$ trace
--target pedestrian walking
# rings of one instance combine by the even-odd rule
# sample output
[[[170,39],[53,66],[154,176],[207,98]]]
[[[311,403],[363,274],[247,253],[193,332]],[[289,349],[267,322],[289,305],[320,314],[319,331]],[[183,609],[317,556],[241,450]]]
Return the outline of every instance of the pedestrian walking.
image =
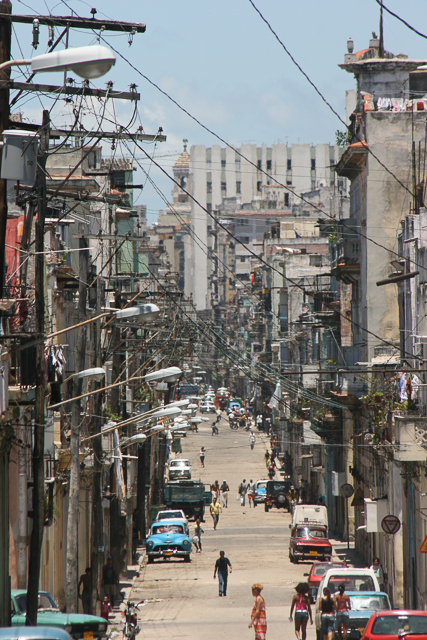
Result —
[[[216,530],[218,523],[220,510],[222,513],[222,508],[217,499],[215,497],[210,505],[210,511],[213,521],[213,525],[214,530]]]
[[[267,449],[264,456],[267,469],[269,467],[270,459],[270,454],[268,450]]]
[[[256,583],[251,586],[252,594],[255,598],[254,605],[251,614],[251,621],[247,628],[253,627],[255,632],[255,640],[266,640],[267,623],[265,607],[265,601],[261,595],[260,595],[264,585]]]
[[[103,617],[108,623],[109,617],[109,613],[112,611],[111,604],[107,595],[105,595],[103,600],[101,603],[101,617]]]
[[[220,491],[222,499],[222,506],[226,508],[228,508],[228,500],[229,490],[230,492],[229,486],[226,481],[223,481],[223,482],[220,488]]]
[[[202,446],[199,453],[200,462],[201,464],[201,468],[204,468],[205,466],[204,462],[205,460],[205,448]]]
[[[85,574],[81,574],[78,586],[78,596],[82,601],[83,612],[86,614],[91,614],[91,568],[87,567],[85,570]],[[80,595],[80,586],[83,585],[82,593]]]
[[[103,580],[104,594],[107,595],[112,606],[114,606],[117,585],[118,583],[114,566],[112,556],[108,556],[107,563],[104,567],[103,574]]]
[[[256,418],[257,429],[260,431],[262,430],[262,425],[263,421],[262,414],[258,414]]]
[[[248,485],[248,491],[247,491],[249,506],[250,507],[252,506],[255,494],[255,484],[252,479],[251,479]]]
[[[217,415],[216,422],[219,423],[221,419],[221,410],[219,409],[217,409],[216,413]]]
[[[212,436],[217,435],[219,435],[219,431],[215,420],[212,424]]]
[[[385,586],[388,580],[387,579],[387,574],[384,573],[378,557],[373,558],[373,563],[370,567],[371,571],[372,569],[376,575],[378,581],[380,586],[380,591],[384,592],[385,590]]]
[[[338,593],[334,597],[334,604],[336,615],[336,626],[339,640],[347,640],[347,632],[349,624],[349,612],[351,609],[351,604],[349,596],[345,594],[345,586],[343,583],[338,586]]]
[[[197,518],[195,522],[194,533],[192,540],[193,543],[196,548],[196,553],[202,551],[201,534],[204,533],[204,532],[201,526],[201,522],[200,518]]]
[[[254,450],[255,443],[256,441],[256,437],[253,431],[251,431],[249,436],[250,446],[251,450]]]
[[[217,479],[215,481],[211,486],[212,498],[219,499],[220,487]]]
[[[229,566],[231,575],[232,571],[232,566],[229,559],[225,555],[225,551],[220,551],[220,557],[216,560],[213,579],[215,579],[218,573],[219,589],[219,597],[227,595],[228,569]]]
[[[247,491],[247,486],[245,478],[242,483],[241,482],[238,489],[238,493],[240,497],[240,500],[241,506],[245,506],[245,499]]]
[[[291,607],[289,621],[292,621],[292,615],[295,608],[295,633],[297,640],[306,640],[306,630],[309,617],[310,619],[310,623],[313,624],[312,614],[310,602],[308,595],[309,591],[309,587],[308,583],[300,583],[295,587],[296,593],[293,597]]]
[[[335,621],[334,616],[335,606],[334,601],[331,595],[330,589],[325,587],[323,590],[323,597],[319,603],[319,610],[321,613],[321,625],[323,637],[324,640],[333,640],[334,629]]]

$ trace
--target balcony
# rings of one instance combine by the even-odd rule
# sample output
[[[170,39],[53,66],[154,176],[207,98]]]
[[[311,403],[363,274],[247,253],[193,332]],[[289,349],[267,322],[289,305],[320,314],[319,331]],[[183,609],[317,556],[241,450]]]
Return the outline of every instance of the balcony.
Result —
[[[337,233],[336,250],[336,254],[335,258],[332,262],[332,267],[331,271],[332,275],[346,284],[350,284],[354,282],[359,278],[360,272],[360,258],[361,242],[360,227],[354,219],[344,219],[339,222]]]

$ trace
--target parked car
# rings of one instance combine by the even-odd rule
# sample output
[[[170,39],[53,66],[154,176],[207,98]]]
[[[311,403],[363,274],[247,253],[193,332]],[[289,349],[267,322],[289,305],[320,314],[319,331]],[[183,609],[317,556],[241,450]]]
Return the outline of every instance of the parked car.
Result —
[[[191,479],[191,466],[188,460],[184,459],[174,459],[169,462],[169,480],[175,480],[183,478],[186,479]]]
[[[174,519],[169,520],[163,520],[154,522],[151,526],[150,533],[146,541],[146,550],[148,559],[148,563],[153,563],[155,558],[162,558],[169,559],[173,557],[180,557],[184,559],[184,562],[190,562],[191,558],[192,542],[188,534],[186,533],[185,526],[182,520]]]
[[[427,612],[416,610],[394,610],[390,611],[378,611],[371,616],[365,629],[362,640],[394,640],[406,638],[413,640],[425,640],[427,636]]]
[[[266,487],[268,480],[266,479],[261,479],[263,480],[258,480],[255,484],[255,493],[253,503],[254,501],[254,506],[258,505],[259,504],[265,503],[266,497]]]
[[[12,627],[8,627],[0,628],[0,640],[71,640],[71,637],[68,632],[58,627],[42,626],[14,626]]]
[[[346,594],[350,597],[351,605],[351,609],[349,612],[349,627],[347,633],[347,640],[359,640],[363,634],[368,622],[374,612],[391,610],[390,602],[387,594],[381,592],[361,591],[358,592],[346,591]]]
[[[183,511],[179,509],[172,509],[168,510],[162,510],[158,512],[155,520],[156,522],[170,520],[170,519],[179,520],[183,522],[185,526],[186,533],[189,535],[189,524],[187,519]]]
[[[318,598],[321,597],[324,588],[328,587],[331,591],[332,596],[336,592],[340,584],[344,584],[346,591],[381,591],[377,577],[373,570],[365,568],[347,567],[349,568],[331,568],[326,571],[319,585]]]
[[[347,566],[346,563],[340,562],[334,562],[325,561],[321,562],[314,562],[308,575],[308,583],[310,587],[310,592],[312,604],[316,601],[318,589],[320,583],[322,578],[328,569],[333,568],[344,568]]]
[[[312,560],[318,558],[330,561],[332,556],[332,545],[328,538],[328,532],[327,528],[321,525],[312,525],[301,524],[294,526],[291,530],[291,535],[289,545],[289,559],[294,563],[298,563],[299,560]]]
[[[38,605],[37,622],[44,627],[58,627],[63,629],[68,632],[71,636],[77,640],[83,638],[86,640],[91,640],[95,638],[101,638],[107,636],[107,621],[103,618],[86,614],[79,614],[75,613],[63,614],[49,592],[44,591],[40,591],[38,595]],[[27,605],[27,594],[26,590],[12,590],[11,595],[11,618],[12,626],[25,626]]]
[[[199,409],[202,414],[206,412],[207,413],[214,413],[216,412],[216,408],[213,401],[211,400],[202,400],[199,405]]]
[[[264,505],[265,511],[268,512],[270,508],[274,507],[279,508],[289,509],[289,502],[287,496],[288,493],[292,484],[290,480],[268,480],[266,487],[266,499]]]

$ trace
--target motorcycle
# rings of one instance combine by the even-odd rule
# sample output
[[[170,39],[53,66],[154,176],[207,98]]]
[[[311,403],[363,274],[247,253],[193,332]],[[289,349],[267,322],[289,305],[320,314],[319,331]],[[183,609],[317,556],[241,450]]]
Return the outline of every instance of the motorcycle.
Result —
[[[136,610],[139,610],[138,604],[143,604],[144,600],[137,604],[132,602],[128,601],[125,609],[122,613],[124,626],[123,627],[122,636],[122,640],[133,640],[139,632],[140,630],[138,623],[137,615]]]
[[[274,477],[276,472],[275,466],[271,464],[270,464],[268,468],[268,474],[271,481]]]

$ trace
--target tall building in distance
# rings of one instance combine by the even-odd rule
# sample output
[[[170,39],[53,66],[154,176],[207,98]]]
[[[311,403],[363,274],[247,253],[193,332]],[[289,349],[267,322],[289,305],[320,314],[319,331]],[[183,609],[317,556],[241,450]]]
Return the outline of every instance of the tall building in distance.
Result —
[[[300,195],[322,188],[335,188],[346,191],[346,179],[335,176],[334,167],[342,155],[342,149],[336,145],[322,144],[297,144],[288,146],[284,144],[265,145],[245,144],[236,150],[215,145],[210,148],[200,145],[192,146],[189,155],[188,189],[193,197],[189,221],[191,228],[189,241],[186,245],[185,294],[191,295],[198,310],[202,311],[210,308],[209,291],[209,278],[212,270],[213,220],[208,213],[220,211],[226,200],[230,214],[233,202],[235,211],[247,210],[267,212],[271,210],[272,218],[285,214],[292,215],[292,210],[301,206]],[[180,201],[176,186],[173,191],[174,203]],[[249,244],[258,239],[248,238]],[[187,181],[187,175],[178,178]],[[300,215],[305,215],[301,209]]]

